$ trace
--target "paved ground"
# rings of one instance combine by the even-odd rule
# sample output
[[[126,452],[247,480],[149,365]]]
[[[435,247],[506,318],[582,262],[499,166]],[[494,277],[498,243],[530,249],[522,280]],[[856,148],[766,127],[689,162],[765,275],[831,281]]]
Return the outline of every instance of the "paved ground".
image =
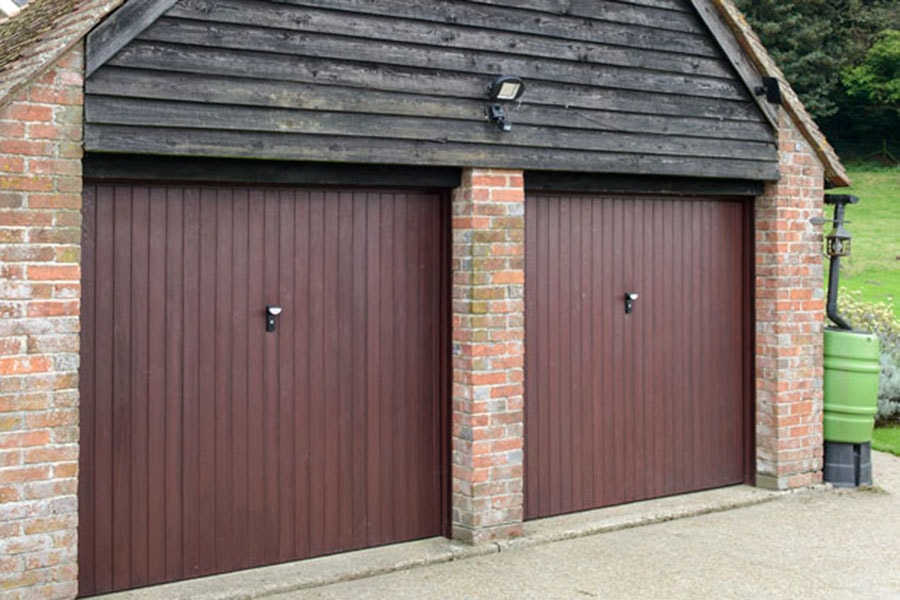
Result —
[[[479,599],[702,598],[900,599],[900,458],[873,452],[876,489],[855,491],[833,490],[790,494],[764,504],[553,543],[506,549],[497,553],[275,596],[276,600],[337,599]]]

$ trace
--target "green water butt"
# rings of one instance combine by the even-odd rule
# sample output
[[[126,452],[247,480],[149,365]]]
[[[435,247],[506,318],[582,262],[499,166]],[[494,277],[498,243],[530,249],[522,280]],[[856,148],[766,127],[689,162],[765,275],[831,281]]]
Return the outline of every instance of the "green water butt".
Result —
[[[877,400],[880,366],[880,341],[876,335],[864,332],[833,329],[826,329],[824,340],[824,437],[825,441],[856,444],[871,442],[875,415],[877,411]]]

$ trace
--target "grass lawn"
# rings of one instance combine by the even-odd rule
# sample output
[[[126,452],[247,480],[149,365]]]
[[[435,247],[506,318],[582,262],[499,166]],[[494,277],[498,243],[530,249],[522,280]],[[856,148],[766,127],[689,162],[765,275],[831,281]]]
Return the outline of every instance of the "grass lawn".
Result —
[[[894,454],[900,457],[900,425],[896,426],[877,428],[874,431],[872,445],[873,449]]]
[[[853,184],[851,188],[837,189],[833,193],[849,193],[860,197],[860,204],[848,206],[845,217],[850,223],[847,227],[853,237],[852,255],[842,260],[841,285],[854,290],[860,290],[865,301],[893,301],[895,315],[900,319],[900,167],[880,168],[848,168]],[[826,234],[830,229],[830,223],[823,228]]]

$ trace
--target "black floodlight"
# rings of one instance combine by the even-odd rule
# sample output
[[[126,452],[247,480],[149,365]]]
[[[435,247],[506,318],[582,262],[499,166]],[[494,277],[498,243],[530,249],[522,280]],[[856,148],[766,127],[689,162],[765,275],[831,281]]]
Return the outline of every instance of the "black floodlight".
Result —
[[[489,87],[489,98],[493,101],[499,101],[503,102],[516,100],[521,96],[525,89],[524,83],[522,79],[516,76],[510,76],[504,75],[496,78]]]
[[[772,104],[779,105],[783,104],[783,98],[781,93],[779,80],[773,77],[762,77],[762,85],[754,89],[756,96],[765,96],[767,101]]]

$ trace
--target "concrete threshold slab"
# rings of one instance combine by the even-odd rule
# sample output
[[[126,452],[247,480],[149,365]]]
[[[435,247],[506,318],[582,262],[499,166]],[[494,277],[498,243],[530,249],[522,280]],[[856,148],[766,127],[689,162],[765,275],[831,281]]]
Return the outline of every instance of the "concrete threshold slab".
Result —
[[[755,505],[777,499],[791,492],[772,491],[743,485],[729,487],[644,501],[525,522],[524,536],[497,543],[502,550],[532,546],[625,529]]]
[[[442,538],[434,538],[357,551],[122,592],[96,597],[108,600],[249,600],[420,567],[480,556],[525,547],[559,541],[754,505],[779,498],[791,492],[776,492],[745,486],[736,486],[634,503],[527,522],[523,536],[512,540],[473,546]]]

